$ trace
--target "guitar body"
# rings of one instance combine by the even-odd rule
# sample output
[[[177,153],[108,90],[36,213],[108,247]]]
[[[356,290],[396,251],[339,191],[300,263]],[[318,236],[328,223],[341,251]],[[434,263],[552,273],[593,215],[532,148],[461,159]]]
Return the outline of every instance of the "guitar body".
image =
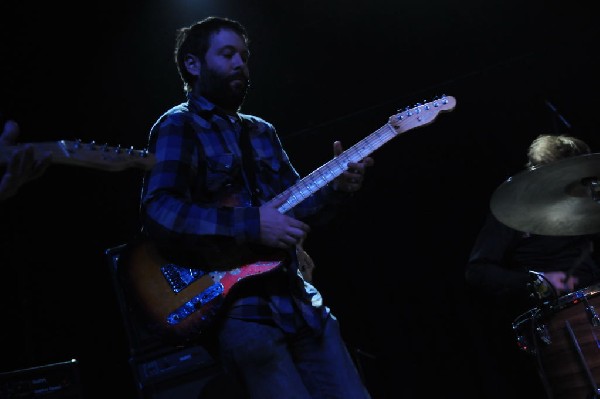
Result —
[[[196,337],[209,327],[221,309],[224,301],[236,285],[247,278],[275,270],[283,264],[285,258],[274,256],[271,260],[251,262],[229,270],[207,271],[181,263],[174,263],[164,258],[150,241],[143,241],[133,245],[120,271],[129,295],[133,295],[137,306],[143,311],[149,331],[168,341],[178,344],[184,343]]]

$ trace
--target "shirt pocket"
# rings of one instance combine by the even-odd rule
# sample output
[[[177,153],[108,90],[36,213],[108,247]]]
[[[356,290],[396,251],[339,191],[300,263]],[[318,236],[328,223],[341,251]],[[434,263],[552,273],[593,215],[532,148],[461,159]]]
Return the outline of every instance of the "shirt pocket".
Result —
[[[231,153],[215,155],[206,158],[206,162],[207,166],[206,171],[206,186],[209,191],[213,192],[217,192],[226,187],[230,187],[236,185],[236,179],[239,179],[240,173],[240,163],[238,158]]]
[[[281,160],[273,157],[264,157],[255,159],[255,163],[258,173],[258,182],[261,191],[264,197],[269,198],[280,193],[285,188],[281,179],[281,171],[282,165]]]

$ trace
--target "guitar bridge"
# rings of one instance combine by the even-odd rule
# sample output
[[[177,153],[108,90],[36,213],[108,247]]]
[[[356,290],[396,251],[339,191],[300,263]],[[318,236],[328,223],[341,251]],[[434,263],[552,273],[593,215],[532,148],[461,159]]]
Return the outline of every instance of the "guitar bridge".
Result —
[[[167,264],[161,267],[161,271],[166,280],[174,292],[178,293],[205,274],[202,270],[184,267],[173,264]]]

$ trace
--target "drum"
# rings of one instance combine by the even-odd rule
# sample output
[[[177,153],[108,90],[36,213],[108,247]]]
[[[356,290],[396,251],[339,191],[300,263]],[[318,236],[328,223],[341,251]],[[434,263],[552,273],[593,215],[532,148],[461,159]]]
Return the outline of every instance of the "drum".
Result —
[[[598,387],[600,383],[600,309],[595,309],[600,303],[600,283],[565,295],[552,302],[545,303],[524,313],[514,320],[513,329],[517,336],[517,343],[521,349],[532,355],[544,384],[549,398],[557,399],[561,398],[578,399],[600,398]]]

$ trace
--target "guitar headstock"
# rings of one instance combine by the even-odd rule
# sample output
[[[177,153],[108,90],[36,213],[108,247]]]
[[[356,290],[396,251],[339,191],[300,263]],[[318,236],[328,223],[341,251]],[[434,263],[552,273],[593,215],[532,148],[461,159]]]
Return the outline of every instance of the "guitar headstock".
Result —
[[[390,117],[388,122],[398,133],[406,131],[413,128],[426,125],[434,121],[437,116],[442,112],[452,111],[456,105],[456,99],[451,96],[443,96],[438,99],[422,104],[418,104],[411,108],[408,108]]]
[[[51,150],[54,163],[80,166],[113,172],[120,171],[131,168],[137,168],[145,170],[149,170],[154,166],[155,160],[154,155],[143,149],[126,148],[119,146],[98,145],[94,142],[84,143],[78,140],[74,141],[61,140],[55,143],[58,145],[58,150]]]

